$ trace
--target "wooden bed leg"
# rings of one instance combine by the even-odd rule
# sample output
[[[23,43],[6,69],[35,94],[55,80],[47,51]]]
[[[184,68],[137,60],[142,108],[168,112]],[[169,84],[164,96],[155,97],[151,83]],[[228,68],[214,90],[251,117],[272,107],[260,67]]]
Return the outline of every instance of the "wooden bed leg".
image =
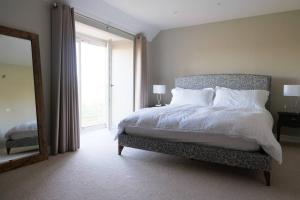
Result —
[[[266,186],[270,186],[270,181],[271,175],[269,171],[264,171],[264,175],[266,183]]]
[[[118,155],[121,155],[122,149],[123,151],[124,146],[120,145],[118,145]]]
[[[8,156],[10,154],[11,148],[6,148],[7,154]]]

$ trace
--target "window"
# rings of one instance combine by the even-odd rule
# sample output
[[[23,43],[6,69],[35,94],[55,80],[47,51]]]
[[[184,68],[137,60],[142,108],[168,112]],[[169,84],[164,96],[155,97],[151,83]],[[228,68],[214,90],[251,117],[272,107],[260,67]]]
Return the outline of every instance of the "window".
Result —
[[[115,128],[120,120],[133,111],[134,97],[134,86],[133,47],[133,40],[122,37],[79,22],[75,22],[77,43],[76,41],[78,74],[80,117],[81,128],[93,127],[95,126],[104,128],[107,127],[111,129]]]
[[[107,118],[106,116],[108,104],[106,96],[107,90],[107,75],[107,48],[105,45],[97,44],[97,42],[87,42],[84,40],[78,39],[76,44],[77,50],[77,60],[79,85],[80,107],[80,119],[82,128],[91,126],[100,125],[106,126],[107,122]]]

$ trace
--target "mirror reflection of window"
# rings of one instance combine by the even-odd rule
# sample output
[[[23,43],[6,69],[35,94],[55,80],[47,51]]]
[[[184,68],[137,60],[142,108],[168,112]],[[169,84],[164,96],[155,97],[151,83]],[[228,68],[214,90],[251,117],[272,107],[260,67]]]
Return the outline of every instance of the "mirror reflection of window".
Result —
[[[31,41],[18,38],[2,35],[0,35],[0,163],[1,163],[38,153],[38,138],[36,114],[34,83],[32,58]]]

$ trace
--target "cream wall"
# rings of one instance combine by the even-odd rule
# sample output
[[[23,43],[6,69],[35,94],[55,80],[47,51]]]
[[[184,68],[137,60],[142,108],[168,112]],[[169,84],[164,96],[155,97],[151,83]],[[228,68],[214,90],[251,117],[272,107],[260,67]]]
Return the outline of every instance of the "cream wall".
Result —
[[[0,64],[0,113],[0,128],[4,133],[13,127],[22,123],[31,121],[36,120],[35,98],[34,89],[33,71],[32,66],[21,66]],[[5,74],[5,78],[1,77]]]
[[[50,56],[51,41],[50,10],[51,6],[50,3],[42,0],[1,0],[0,7],[0,25],[18,29],[35,33],[39,34],[40,50],[41,60],[42,76],[44,93],[44,97],[46,124],[46,129],[49,135],[50,111],[50,63],[51,55]]]
[[[296,11],[234,20],[162,31],[157,36],[150,44],[150,78],[151,84],[164,84],[168,85],[168,93],[166,97],[167,104],[171,97],[170,89],[174,87],[174,80],[177,76],[213,73],[244,73],[272,75],[272,90],[271,109],[274,116],[276,117],[276,112],[283,109],[284,104],[290,105],[290,99],[282,96],[282,89],[284,84],[300,84],[300,10]],[[153,104],[154,96],[151,92],[150,96]]]

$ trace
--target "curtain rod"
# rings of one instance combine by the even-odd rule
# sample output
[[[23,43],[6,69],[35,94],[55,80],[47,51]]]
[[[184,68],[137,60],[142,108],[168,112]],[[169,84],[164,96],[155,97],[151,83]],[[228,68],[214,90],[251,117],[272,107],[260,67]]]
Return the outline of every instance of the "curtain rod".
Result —
[[[111,28],[121,32],[125,34],[127,34],[133,37],[135,37],[135,35],[128,32],[122,30],[118,28],[116,28],[107,24],[92,18],[81,14],[75,11],[75,15],[78,15],[79,16],[95,22],[97,23],[104,24],[102,25],[106,26],[107,31],[108,30],[111,29]]]
[[[118,28],[113,27],[107,24],[92,18],[85,15],[79,13],[75,11],[75,15],[79,16],[86,19],[93,21],[96,23],[99,23],[104,25],[105,27],[106,25],[106,29],[109,30],[112,28],[123,33],[132,36],[130,37],[135,37],[135,35],[128,32],[122,30]],[[57,8],[58,6],[59,5],[55,2],[52,4],[54,8]]]

